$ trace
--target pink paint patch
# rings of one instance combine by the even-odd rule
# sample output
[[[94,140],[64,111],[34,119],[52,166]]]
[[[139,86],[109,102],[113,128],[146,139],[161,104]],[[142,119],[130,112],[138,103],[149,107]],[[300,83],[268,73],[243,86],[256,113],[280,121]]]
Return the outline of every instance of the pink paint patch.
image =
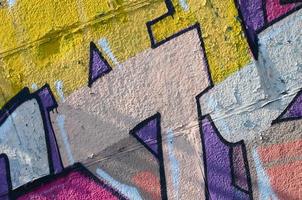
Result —
[[[297,157],[301,155],[302,155],[302,140],[298,140],[300,141],[294,141],[286,143],[276,144],[271,145],[264,147],[259,148],[259,152],[263,163],[267,163],[284,159],[292,157]]]
[[[144,171],[138,173],[133,177],[132,178],[132,182],[138,187],[142,190],[149,194],[152,199],[154,200],[161,199],[161,193],[160,195],[161,190],[160,186],[160,182],[159,178],[155,176],[152,172]]]
[[[71,172],[64,176],[45,184],[22,196],[17,199],[20,200],[68,200],[118,200],[119,198],[117,197],[105,187],[103,187],[92,179],[86,176],[79,172]]]
[[[295,7],[295,4],[291,4],[281,5],[279,2],[279,0],[267,0],[266,2],[266,6],[267,16],[268,22],[270,22],[279,17],[285,14],[291,10]]]
[[[296,199],[294,200],[302,199],[302,192],[301,188],[302,182],[302,161],[296,161],[296,162],[272,167],[267,170],[270,178],[271,184],[279,199],[281,200]]]

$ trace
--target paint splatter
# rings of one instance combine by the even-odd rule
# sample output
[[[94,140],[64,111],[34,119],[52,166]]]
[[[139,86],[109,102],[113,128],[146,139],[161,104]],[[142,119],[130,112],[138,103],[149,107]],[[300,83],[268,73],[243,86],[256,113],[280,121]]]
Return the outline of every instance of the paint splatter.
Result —
[[[180,5],[184,11],[189,11],[189,7],[186,0],[179,0]]]
[[[31,86],[31,87],[34,91],[38,90],[38,87],[36,83],[33,83]]]

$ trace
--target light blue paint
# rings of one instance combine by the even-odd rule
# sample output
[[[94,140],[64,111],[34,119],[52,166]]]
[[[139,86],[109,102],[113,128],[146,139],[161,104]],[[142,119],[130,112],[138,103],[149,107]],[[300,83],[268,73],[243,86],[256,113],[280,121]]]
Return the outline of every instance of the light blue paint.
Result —
[[[110,46],[106,38],[101,38],[98,42],[98,43],[101,47],[102,49],[112,61],[115,64],[113,65],[120,66],[119,62],[118,61],[112,52],[110,48]]]
[[[215,123],[219,128],[220,126],[220,131],[221,131],[227,135],[230,136],[231,134],[230,128],[226,122],[222,117],[220,120],[215,121]],[[218,103],[216,99],[213,98],[213,96],[210,96],[208,101],[207,102],[207,106],[209,109],[214,111],[219,110],[220,106],[221,107]]]
[[[170,166],[172,174],[172,178],[174,191],[174,196],[175,194],[176,199],[179,199],[178,194],[180,182],[180,171],[179,162],[175,156],[173,151],[174,147],[173,148],[174,140],[174,134],[172,129],[168,129],[167,133],[168,149],[168,154],[170,162]]]
[[[31,87],[34,91],[38,90],[38,87],[36,83],[33,83]]]
[[[15,130],[17,134],[16,126],[14,122],[14,118],[16,118],[16,113],[12,113],[12,114],[8,116],[5,122],[1,126],[0,138],[0,142],[3,142],[7,140],[8,139],[10,139],[7,136],[7,133],[9,133],[13,130],[11,130],[12,126]],[[18,136],[19,142],[21,144],[20,138]],[[5,132],[6,134],[4,134]]]
[[[64,99],[63,85],[63,81],[59,80],[58,79],[55,83],[57,93],[59,96],[62,102],[64,102],[65,98]]]
[[[64,123],[65,125],[65,116],[63,115],[58,115],[56,119],[58,126],[59,127],[61,136],[63,140],[64,145],[66,150],[69,163],[71,165],[75,162],[72,154],[71,149],[68,138],[67,134],[65,130]]]
[[[253,158],[255,163],[257,178],[259,193],[259,199],[262,200],[266,200],[270,199],[274,200],[278,200],[277,196],[272,189],[270,183],[269,179],[263,167],[256,149],[253,149]]]
[[[209,109],[210,110],[211,110],[215,111],[218,107],[218,103],[216,99],[215,99],[211,96],[207,99],[209,100],[205,102],[207,102],[207,106]]]
[[[291,28],[296,26],[297,21],[302,21],[302,15],[300,16],[299,16],[291,18],[291,20],[287,20],[285,24],[284,22],[281,27],[270,29],[274,31],[270,31],[269,34],[262,34],[262,36],[260,38],[261,44],[264,43],[265,43],[265,41],[274,39],[276,36],[291,29]]]
[[[184,11],[189,11],[189,7],[186,1],[187,0],[179,0],[180,5]]]
[[[97,175],[102,179],[106,180],[109,185],[120,192],[123,195],[129,199],[134,200],[142,200],[142,198],[139,193],[137,189],[133,187],[123,184],[120,183],[114,179],[108,174],[106,172],[99,168],[97,168],[96,171]]]
[[[8,0],[7,2],[9,7],[11,8],[12,7],[15,5],[15,0]]]

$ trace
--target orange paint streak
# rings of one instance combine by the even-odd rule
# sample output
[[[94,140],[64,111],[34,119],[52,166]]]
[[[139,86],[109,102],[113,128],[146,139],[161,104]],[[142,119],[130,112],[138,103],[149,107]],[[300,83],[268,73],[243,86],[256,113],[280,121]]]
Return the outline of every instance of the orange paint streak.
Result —
[[[133,177],[132,178],[132,182],[136,185],[141,189],[147,193],[150,194],[150,198],[151,196],[153,200],[160,200],[161,198],[161,194],[160,182],[159,178],[154,175],[153,173],[147,171],[143,171],[138,173]]]
[[[270,181],[274,191],[275,191],[279,199],[283,200],[281,199],[287,200],[291,199],[295,200],[302,199],[302,161],[297,161],[297,162],[281,165],[269,168],[267,171],[270,178]]]
[[[281,144],[276,144],[264,147],[259,148],[259,152],[262,162],[265,163],[272,162],[272,161],[286,158],[290,157],[301,156],[302,154],[302,140],[298,141],[295,141],[287,143]]]

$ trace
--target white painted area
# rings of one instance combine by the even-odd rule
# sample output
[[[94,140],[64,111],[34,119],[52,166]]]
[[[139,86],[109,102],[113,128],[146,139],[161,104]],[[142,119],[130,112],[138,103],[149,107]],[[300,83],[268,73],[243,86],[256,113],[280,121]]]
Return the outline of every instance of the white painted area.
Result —
[[[302,28],[302,19],[301,21],[302,9],[264,31],[259,36],[260,54],[258,62],[253,62],[231,76],[221,83],[217,85],[200,98],[201,110],[203,114],[210,114],[214,121],[218,129],[225,139],[234,142],[242,139],[249,140],[255,138],[260,137],[260,132],[270,127],[272,120],[276,119],[291,101],[294,96],[302,86],[302,36],[301,32]],[[286,96],[281,94],[285,92],[289,93]]]
[[[0,152],[7,154],[10,164],[10,170],[13,189],[30,181],[49,174],[49,169],[48,158],[43,123],[37,100],[30,100],[20,105],[6,120],[0,127]]]

